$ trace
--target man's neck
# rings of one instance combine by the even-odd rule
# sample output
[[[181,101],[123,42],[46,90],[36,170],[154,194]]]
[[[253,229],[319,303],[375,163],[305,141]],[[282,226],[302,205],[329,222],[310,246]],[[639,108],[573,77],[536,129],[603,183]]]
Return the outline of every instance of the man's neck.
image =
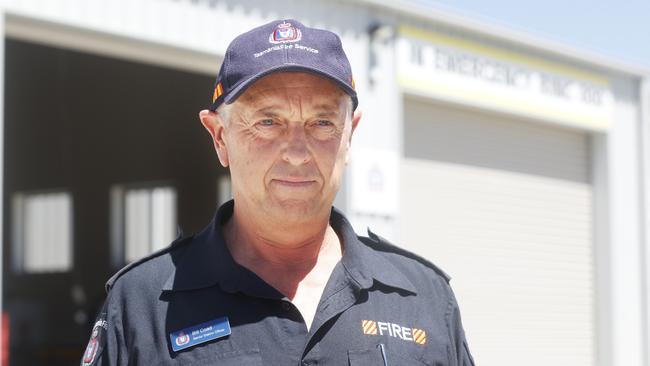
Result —
[[[323,278],[326,283],[334,264],[342,257],[341,243],[336,233],[329,224],[329,214],[309,224],[289,225],[283,225],[279,228],[277,223],[261,220],[253,215],[239,211],[236,204],[233,214],[224,227],[224,233],[227,245],[235,261],[248,268],[289,297],[293,296],[302,281],[312,274],[311,279]],[[319,272],[315,276],[312,272]]]

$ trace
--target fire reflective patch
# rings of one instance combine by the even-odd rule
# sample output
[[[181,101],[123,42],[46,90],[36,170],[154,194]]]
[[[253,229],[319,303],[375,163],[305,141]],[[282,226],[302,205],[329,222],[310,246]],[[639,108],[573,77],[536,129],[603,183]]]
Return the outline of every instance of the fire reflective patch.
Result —
[[[401,339],[405,341],[413,342],[420,345],[426,345],[426,331],[422,329],[406,327],[394,323],[369,320],[362,320],[362,331],[364,335],[371,335],[388,336]]]

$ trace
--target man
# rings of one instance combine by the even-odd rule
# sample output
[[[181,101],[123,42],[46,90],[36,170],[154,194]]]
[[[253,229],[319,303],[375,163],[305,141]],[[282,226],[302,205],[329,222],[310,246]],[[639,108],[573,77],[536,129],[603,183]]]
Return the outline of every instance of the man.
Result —
[[[237,37],[228,48],[217,80],[212,107],[199,113],[201,122],[211,135],[220,163],[230,169],[234,200],[223,205],[206,229],[191,237],[177,240],[168,248],[126,267],[107,282],[108,296],[83,357],[83,365],[473,365],[460,320],[458,307],[445,274],[432,264],[370,233],[370,238],[358,237],[342,214],[332,207],[347,160],[352,136],[361,118],[350,67],[337,34],[307,27],[295,20],[280,20],[263,25]]]

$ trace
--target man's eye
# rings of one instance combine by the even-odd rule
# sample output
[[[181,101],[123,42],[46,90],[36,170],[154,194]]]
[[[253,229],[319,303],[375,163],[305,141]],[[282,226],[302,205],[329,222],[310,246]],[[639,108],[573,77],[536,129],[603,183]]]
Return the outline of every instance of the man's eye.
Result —
[[[274,123],[273,119],[264,119],[260,121],[259,120],[259,124],[263,126],[272,126]]]
[[[324,127],[332,126],[334,124],[331,121],[327,120],[318,120],[316,124],[319,126]]]

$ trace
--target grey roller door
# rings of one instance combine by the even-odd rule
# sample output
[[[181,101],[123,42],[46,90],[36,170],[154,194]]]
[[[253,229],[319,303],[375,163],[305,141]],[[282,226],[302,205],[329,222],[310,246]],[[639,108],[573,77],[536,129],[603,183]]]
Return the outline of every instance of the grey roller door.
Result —
[[[405,120],[404,147],[405,155],[401,168],[401,243],[437,263],[453,276],[452,284],[459,299],[470,344],[479,366],[536,365],[594,365],[594,294],[592,228],[592,189],[589,169],[590,163],[589,135],[582,132],[432,104],[408,98],[404,102]]]

